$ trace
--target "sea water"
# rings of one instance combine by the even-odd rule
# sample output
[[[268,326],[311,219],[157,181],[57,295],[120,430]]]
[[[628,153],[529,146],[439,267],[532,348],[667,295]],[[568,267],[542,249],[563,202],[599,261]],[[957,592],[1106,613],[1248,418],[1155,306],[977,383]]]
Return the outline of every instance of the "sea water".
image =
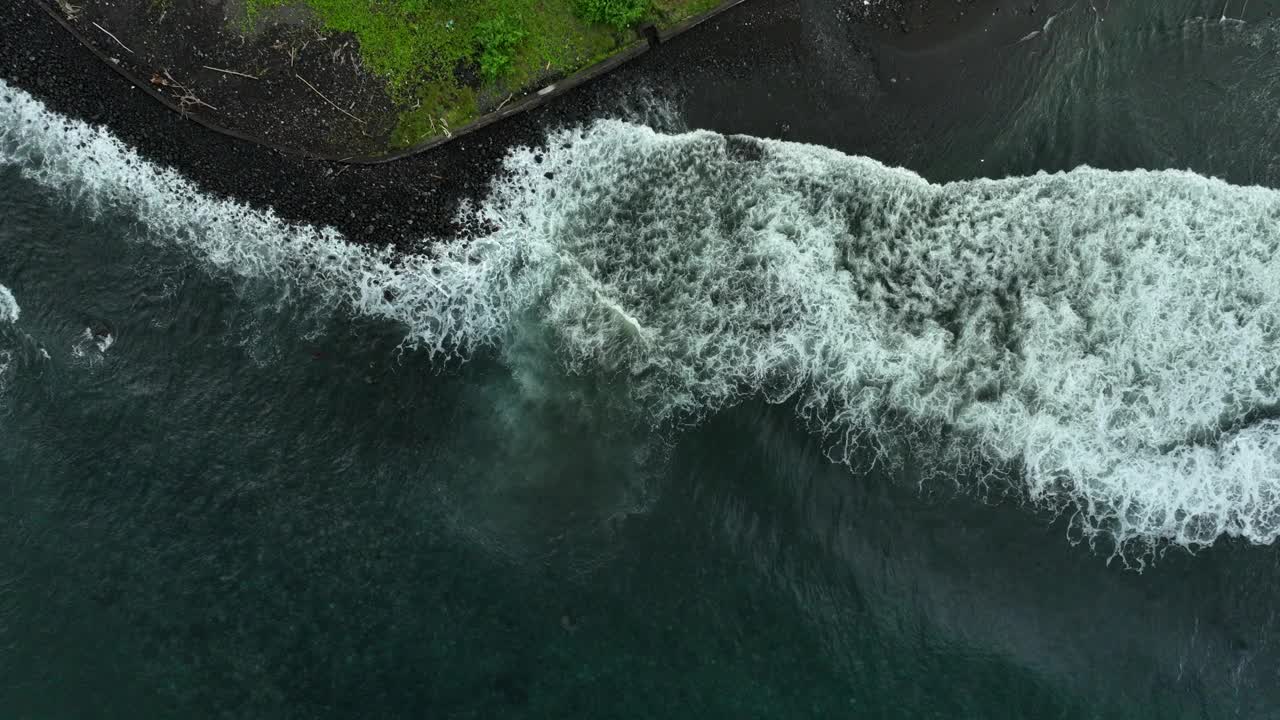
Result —
[[[204,193],[177,173],[148,163],[101,129],[55,115],[18,88],[0,84],[0,651],[0,696],[16,717],[1273,717],[1276,713],[1275,542],[1280,531],[1280,427],[1275,418],[1280,197],[1270,121],[1237,126],[1255,160],[1220,174],[1184,134],[1193,173],[1154,155],[1121,171],[1084,147],[990,180],[959,172],[973,157],[953,148],[921,174],[818,146],[699,131],[667,132],[611,119],[550,133],[544,147],[515,150],[478,214],[487,233],[439,240],[433,253],[406,259]],[[1271,25],[1198,18],[1140,26],[1134,59],[1156,46],[1218,58],[1253,57],[1257,111],[1274,114],[1266,81],[1280,61],[1250,51]],[[1033,139],[1073,110],[1031,102],[1001,137]],[[1082,11],[1044,30],[1081,43],[1122,42]],[[1155,115],[1166,144],[1180,115],[1137,97],[1128,112]]]

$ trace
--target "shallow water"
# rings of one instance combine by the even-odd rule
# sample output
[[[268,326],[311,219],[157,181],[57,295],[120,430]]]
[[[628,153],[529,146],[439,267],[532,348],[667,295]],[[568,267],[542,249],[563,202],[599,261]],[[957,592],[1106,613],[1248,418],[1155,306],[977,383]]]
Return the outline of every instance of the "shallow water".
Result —
[[[84,127],[52,118],[18,90],[0,89],[0,330],[0,702],[13,717],[1273,717],[1280,714],[1276,463],[1274,295],[1280,206],[1280,187],[1272,20],[1195,19],[1192,7],[1078,6],[994,60],[1018,71],[964,76],[986,88],[970,113],[934,114],[933,151],[905,147],[900,158],[924,177],[818,147],[653,131],[617,121],[557,136],[546,150],[512,155],[509,178],[481,210],[500,230],[440,256],[393,266],[328,234],[209,199]],[[1186,168],[1205,174],[1091,171],[977,184],[963,179],[1071,169],[1083,163],[1110,170]],[[903,51],[880,70],[907,73],[920,51]]]

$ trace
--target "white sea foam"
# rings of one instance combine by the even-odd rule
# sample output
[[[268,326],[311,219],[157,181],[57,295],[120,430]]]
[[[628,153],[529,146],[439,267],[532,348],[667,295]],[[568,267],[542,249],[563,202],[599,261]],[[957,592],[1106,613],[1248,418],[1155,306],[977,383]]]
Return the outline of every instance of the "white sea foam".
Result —
[[[3,285],[0,285],[0,323],[13,323],[18,320],[20,313],[20,308],[11,291]]]
[[[1268,544],[1280,536],[1280,421],[1272,418],[1280,397],[1280,194],[1179,172],[1107,172],[1084,168],[1064,174],[934,185],[909,172],[817,147],[698,133],[667,135],[612,120],[551,136],[545,149],[516,151],[492,196],[477,212],[497,231],[393,266],[389,254],[350,247],[332,230],[287,225],[268,213],[208,198],[179,175],[144,162],[103,131],[57,117],[20,91],[0,85],[0,157],[40,183],[63,189],[91,208],[119,206],[137,214],[157,237],[180,243],[217,268],[270,278],[345,302],[355,312],[403,321],[411,343],[438,353],[501,345],[517,326],[550,332],[568,370],[624,379],[636,402],[661,423],[695,420],[754,394],[790,402],[841,448],[913,444],[946,459],[1008,469],[1031,502],[1075,512],[1075,526],[1089,537],[1204,544],[1226,534]]]
[[[259,211],[240,203],[210,198],[177,172],[145,161],[105,130],[54,114],[27,93],[0,81],[0,164],[18,166],[27,178],[60,192],[92,213],[114,210],[132,213],[148,231],[150,239],[175,244],[194,254],[212,270],[253,278],[268,278],[292,288],[303,288],[343,303],[362,315],[403,321],[410,330],[410,343],[441,352],[452,338],[465,338],[473,344],[496,339],[504,321],[488,297],[469,298],[459,294],[461,289],[480,288],[503,292],[497,281],[486,282],[490,267],[470,263],[470,250],[449,247],[436,257],[415,257],[393,266],[390,248],[375,250],[346,243],[336,230],[284,223],[271,211]]]
[[[11,291],[5,285],[0,285],[0,326],[9,325],[18,321],[20,313],[20,308]],[[12,351],[4,347],[0,347],[0,396],[7,388],[13,357]]]

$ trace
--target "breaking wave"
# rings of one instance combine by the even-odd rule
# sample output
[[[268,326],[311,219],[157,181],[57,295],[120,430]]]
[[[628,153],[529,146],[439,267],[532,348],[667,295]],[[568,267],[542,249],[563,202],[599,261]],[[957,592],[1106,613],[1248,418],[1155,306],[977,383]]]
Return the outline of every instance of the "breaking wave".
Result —
[[[1280,223],[1280,192],[1236,186],[1187,172],[1107,172],[1085,168],[1062,174],[935,185],[907,171],[818,147],[697,132],[671,136],[613,120],[551,135],[544,148],[516,150],[477,216],[495,230],[393,263],[392,252],[349,246],[335,230],[285,224],[271,213],[207,197],[177,173],[145,162],[103,130],[53,115],[27,94],[0,83],[0,163],[18,165],[29,178],[66,193],[90,209],[123,208],[139,217],[155,238],[177,242],[216,268],[301,288],[366,315],[403,322],[407,344],[444,356],[502,346],[513,334],[534,327],[549,337],[569,372],[616,378],[657,425],[691,422],[755,395],[789,403],[849,461],[854,451],[872,449],[890,461],[904,449],[925,450],[940,472],[960,465],[1010,480],[1032,504],[1070,513],[1081,536],[1144,544],[1168,541],[1196,547],[1229,535],[1272,544],[1280,533]]]
[[[0,285],[0,323],[13,323],[18,320],[20,313],[20,308],[11,291],[3,285]]]
[[[17,322],[20,314],[20,308],[11,291],[5,285],[0,285],[0,328],[9,326]],[[13,363],[13,351],[7,347],[8,333],[0,331],[0,399],[7,389]]]

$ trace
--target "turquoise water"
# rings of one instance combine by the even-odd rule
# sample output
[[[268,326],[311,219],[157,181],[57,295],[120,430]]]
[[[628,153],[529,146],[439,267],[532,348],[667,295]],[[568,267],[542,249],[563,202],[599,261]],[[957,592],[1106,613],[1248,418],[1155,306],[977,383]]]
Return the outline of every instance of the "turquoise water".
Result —
[[[1274,24],[1119,6],[1103,21],[1083,3],[1010,51],[1019,71],[988,80],[992,108],[937,116],[936,147],[917,175],[823,148],[607,121],[553,137],[548,150],[513,153],[505,180],[478,211],[500,229],[435,256],[392,265],[327,233],[213,200],[84,126],[56,119],[16,88],[0,88],[0,308],[0,707],[16,718],[619,717],[1276,717],[1280,507],[1275,424],[1280,212]],[[899,71],[925,58],[902,53]]]

